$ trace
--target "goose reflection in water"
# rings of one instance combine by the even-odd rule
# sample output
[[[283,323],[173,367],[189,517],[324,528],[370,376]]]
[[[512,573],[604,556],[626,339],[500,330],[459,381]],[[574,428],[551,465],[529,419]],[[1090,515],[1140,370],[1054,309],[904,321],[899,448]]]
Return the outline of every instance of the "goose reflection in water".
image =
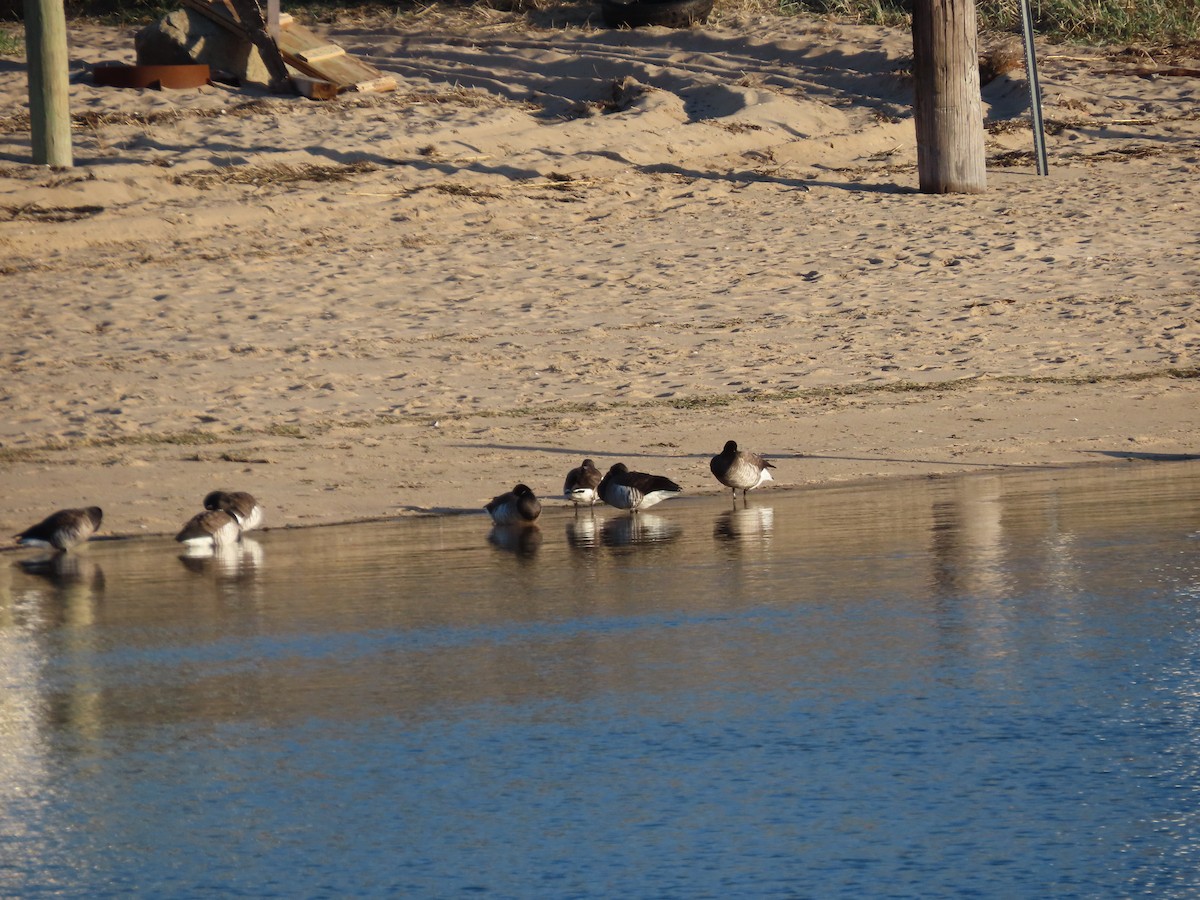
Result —
[[[601,540],[604,545],[610,547],[619,547],[644,544],[659,544],[673,541],[682,534],[682,527],[671,520],[655,515],[642,513],[636,516],[623,516],[606,521],[601,528]]]
[[[774,510],[770,507],[747,507],[727,511],[717,517],[714,523],[714,539],[752,543],[757,542],[768,543],[772,535],[774,520]]]
[[[582,515],[577,515],[565,523],[565,532],[568,545],[574,549],[588,550],[594,549],[600,545],[601,520],[590,513]]]
[[[84,584],[99,588],[104,587],[104,577],[102,569],[96,562],[85,555],[77,554],[65,554],[55,552],[20,560],[17,564],[25,573],[45,579],[59,589]]]
[[[44,582],[45,587],[29,591],[28,596],[37,598],[36,602],[41,608],[41,622],[56,626],[69,624],[78,625],[90,623],[98,605],[103,599],[106,583],[104,572],[100,565],[85,554],[55,552],[17,561],[16,565],[23,572]]]
[[[262,545],[255,540],[243,537],[239,542],[220,546],[206,545],[185,545],[185,551],[179,555],[180,562],[190,571],[200,574],[212,574],[222,578],[237,578],[255,573],[262,567],[264,556]]]
[[[519,557],[531,557],[535,555],[541,546],[543,538],[542,531],[537,524],[501,524],[493,526],[488,538],[489,542],[498,549],[513,553]]]
[[[85,555],[75,554],[52,553],[21,560],[17,564],[20,569],[28,574],[44,579],[59,591],[77,593],[81,591],[85,593],[101,593],[106,585],[103,571],[99,564]]]

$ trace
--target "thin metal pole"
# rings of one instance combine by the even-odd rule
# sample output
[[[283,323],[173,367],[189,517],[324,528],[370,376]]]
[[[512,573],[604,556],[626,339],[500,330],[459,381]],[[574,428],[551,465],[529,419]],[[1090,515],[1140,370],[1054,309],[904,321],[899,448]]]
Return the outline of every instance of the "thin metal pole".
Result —
[[[1037,173],[1042,176],[1048,175],[1047,156],[1042,116],[1040,83],[1038,78],[1032,16],[1028,0],[1021,0],[1021,6],[1026,68],[1031,100],[1031,120],[1034,139]]]

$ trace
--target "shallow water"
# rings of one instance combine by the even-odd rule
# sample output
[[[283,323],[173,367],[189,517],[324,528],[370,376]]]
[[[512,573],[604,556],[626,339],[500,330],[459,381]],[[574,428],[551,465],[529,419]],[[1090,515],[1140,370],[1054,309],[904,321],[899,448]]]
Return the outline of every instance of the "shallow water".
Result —
[[[469,892],[501,897],[1193,896],[1200,877],[1200,541],[1200,462],[923,480],[752,495],[747,509],[725,497],[674,499],[639,516],[547,510],[537,531],[494,532],[482,515],[267,533],[226,559],[184,559],[168,540],[94,543],[65,566],[25,569],[26,553],[0,557],[0,896],[446,896]]]

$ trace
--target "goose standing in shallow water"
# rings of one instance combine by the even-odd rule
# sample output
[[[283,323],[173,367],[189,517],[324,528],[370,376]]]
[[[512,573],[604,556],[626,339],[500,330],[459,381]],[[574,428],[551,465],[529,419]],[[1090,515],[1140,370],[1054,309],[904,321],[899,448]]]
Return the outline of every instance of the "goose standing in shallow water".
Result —
[[[566,477],[563,490],[564,496],[578,507],[584,505],[593,506],[598,498],[597,489],[602,480],[602,475],[591,459],[584,459],[581,465],[571,470]]]
[[[674,482],[663,476],[631,471],[622,462],[613,465],[598,486],[597,492],[601,500],[610,506],[635,512],[652,506],[681,492],[681,488]]]
[[[217,549],[231,546],[241,539],[242,530],[237,519],[230,513],[219,509],[204,511],[193,516],[176,536],[174,540],[193,548],[210,548]]]
[[[726,442],[721,453],[711,458],[710,469],[715,478],[722,484],[731,488],[735,499],[737,490],[742,490],[744,500],[747,492],[773,479],[769,471],[774,466],[760,455],[747,451],[740,451],[735,441],[730,440]]]
[[[210,511],[221,510],[235,517],[242,532],[253,530],[261,526],[264,518],[264,509],[250,493],[242,492],[211,491],[204,499],[203,504],[205,509]]]
[[[15,536],[19,543],[27,546],[49,548],[63,553],[77,544],[87,541],[100,526],[103,514],[100,507],[91,507],[60,510]]]
[[[513,489],[492,499],[485,507],[496,525],[527,524],[535,522],[541,511],[541,504],[530,488],[523,484],[517,484]]]

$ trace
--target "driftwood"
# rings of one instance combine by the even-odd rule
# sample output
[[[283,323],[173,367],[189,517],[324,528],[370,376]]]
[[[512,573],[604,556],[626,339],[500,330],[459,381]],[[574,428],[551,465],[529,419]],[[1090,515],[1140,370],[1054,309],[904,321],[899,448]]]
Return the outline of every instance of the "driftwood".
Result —
[[[182,0],[185,4],[233,32],[255,43],[262,53],[273,81],[277,78],[272,60],[278,64],[289,83],[306,96],[325,100],[331,93],[346,90],[385,92],[395,90],[397,84],[393,77],[346,52],[343,48],[320,37],[298,23],[288,13],[280,16],[278,42],[271,39],[256,0]],[[300,72],[305,78],[293,80],[288,73],[288,66]],[[270,55],[263,49],[263,42],[269,45]]]
[[[242,26],[245,36],[259,51],[270,77],[269,88],[275,93],[291,93],[293,89],[289,72],[277,45],[271,38],[267,31],[266,23],[261,10],[255,0],[227,0]]]

